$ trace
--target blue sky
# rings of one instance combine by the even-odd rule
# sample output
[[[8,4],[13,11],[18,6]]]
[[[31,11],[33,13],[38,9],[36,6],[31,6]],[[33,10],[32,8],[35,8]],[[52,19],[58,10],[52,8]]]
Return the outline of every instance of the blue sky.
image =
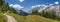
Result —
[[[17,4],[21,6],[19,7],[23,7],[23,10],[28,11],[30,8],[31,10],[31,7],[35,5],[44,4],[48,5],[52,4],[56,5],[57,4],[60,5],[60,1],[60,0],[4,0],[10,4],[8,5],[14,4],[12,5]],[[55,2],[56,2],[56,3],[55,4]],[[59,3],[59,4],[58,4],[58,3]]]

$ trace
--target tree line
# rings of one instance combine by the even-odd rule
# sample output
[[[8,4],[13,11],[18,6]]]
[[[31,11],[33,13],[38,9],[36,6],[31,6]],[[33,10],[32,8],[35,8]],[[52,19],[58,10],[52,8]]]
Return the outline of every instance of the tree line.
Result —
[[[60,19],[57,15],[56,17],[56,11],[54,11],[53,9],[48,11],[43,10],[42,12],[38,12],[38,10],[34,11],[32,9],[32,13],[29,14],[31,15],[39,15],[47,18],[57,20],[55,19],[60,20]]]

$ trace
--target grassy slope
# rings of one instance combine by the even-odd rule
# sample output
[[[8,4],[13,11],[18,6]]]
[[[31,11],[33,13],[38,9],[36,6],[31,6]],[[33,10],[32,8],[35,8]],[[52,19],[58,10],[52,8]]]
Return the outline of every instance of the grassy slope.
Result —
[[[46,18],[40,16],[32,15],[26,16],[26,19],[24,16],[20,16],[16,14],[11,13],[10,15],[14,17],[18,22],[60,22],[60,21],[58,21]]]
[[[0,22],[7,22],[6,16],[3,15],[3,13],[0,13]]]

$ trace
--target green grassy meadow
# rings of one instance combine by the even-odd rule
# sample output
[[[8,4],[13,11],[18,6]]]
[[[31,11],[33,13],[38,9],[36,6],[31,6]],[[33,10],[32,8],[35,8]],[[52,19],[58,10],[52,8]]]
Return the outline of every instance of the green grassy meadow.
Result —
[[[6,16],[3,15],[3,13],[0,13],[0,22],[7,22],[7,20]]]
[[[8,13],[15,18],[18,22],[60,22],[60,21],[49,19],[41,16],[35,15],[31,15],[25,16],[21,16],[17,14],[12,13]]]

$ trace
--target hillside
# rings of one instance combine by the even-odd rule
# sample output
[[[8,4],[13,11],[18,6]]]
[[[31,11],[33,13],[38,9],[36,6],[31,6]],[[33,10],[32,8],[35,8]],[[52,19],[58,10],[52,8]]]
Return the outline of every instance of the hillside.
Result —
[[[7,22],[7,19],[5,15],[2,15],[4,14],[0,12],[0,22]]]
[[[7,19],[5,15],[2,14],[8,10],[6,8],[8,7],[4,1],[2,0],[0,0],[0,22],[7,22]]]
[[[10,8],[9,7],[7,2],[6,4],[4,0],[0,0],[0,22],[7,22],[7,17],[4,15],[3,14],[7,12]]]
[[[12,13],[8,13],[15,18],[18,22],[60,22],[60,21],[49,19],[41,16],[35,15],[33,15],[23,16],[16,14]]]

